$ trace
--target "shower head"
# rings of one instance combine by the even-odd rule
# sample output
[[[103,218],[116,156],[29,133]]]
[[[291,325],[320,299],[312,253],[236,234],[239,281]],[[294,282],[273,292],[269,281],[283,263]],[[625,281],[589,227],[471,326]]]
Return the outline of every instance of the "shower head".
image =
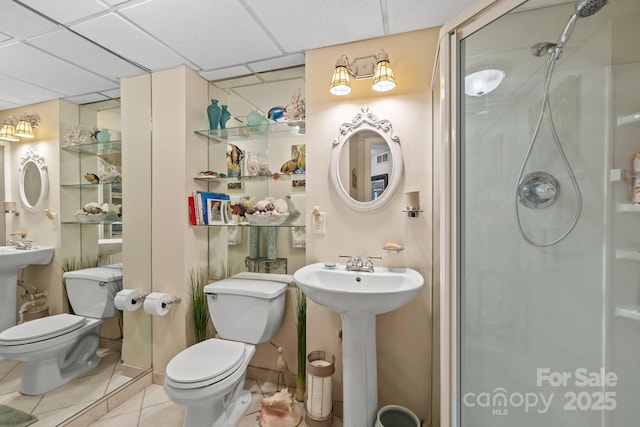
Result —
[[[570,38],[578,18],[583,18],[591,16],[599,11],[607,2],[607,0],[583,0],[577,3],[575,13],[571,16],[564,29],[557,43],[557,48],[562,49],[566,44]]]
[[[588,17],[596,13],[603,7],[604,7],[608,0],[583,0],[577,4],[575,13],[578,18],[583,18]]]

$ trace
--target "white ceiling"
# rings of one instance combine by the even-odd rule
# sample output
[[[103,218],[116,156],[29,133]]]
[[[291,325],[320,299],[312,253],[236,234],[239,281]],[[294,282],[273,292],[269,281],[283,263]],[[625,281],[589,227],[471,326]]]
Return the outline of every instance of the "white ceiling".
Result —
[[[208,80],[218,80],[304,64],[304,54],[306,50],[442,25],[475,0],[466,0],[139,0],[0,0],[0,111],[60,97],[80,104],[119,97],[119,79],[183,65],[191,67]]]

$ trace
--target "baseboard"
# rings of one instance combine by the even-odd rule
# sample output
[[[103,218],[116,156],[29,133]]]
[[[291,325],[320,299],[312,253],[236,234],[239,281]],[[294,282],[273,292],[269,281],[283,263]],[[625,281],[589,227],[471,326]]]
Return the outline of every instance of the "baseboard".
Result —
[[[122,373],[123,375],[131,378],[135,378],[142,374],[147,372],[148,370],[149,369],[145,369],[135,366],[129,365],[125,363],[122,363],[121,366]]]
[[[117,389],[96,402],[81,412],[69,419],[61,423],[58,427],[85,427],[91,424],[113,410],[126,401],[143,390],[151,384],[152,376],[151,369]]]
[[[113,350],[121,351],[122,347],[122,340],[120,339],[115,339],[100,337],[99,346],[99,347],[106,348]]]

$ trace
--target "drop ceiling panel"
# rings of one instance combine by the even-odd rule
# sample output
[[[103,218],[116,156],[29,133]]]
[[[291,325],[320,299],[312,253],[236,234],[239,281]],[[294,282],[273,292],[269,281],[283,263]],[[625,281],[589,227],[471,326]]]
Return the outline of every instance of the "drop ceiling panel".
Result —
[[[297,52],[310,49],[377,37],[384,35],[384,31],[380,0],[328,0],[324,1],[306,0],[281,0],[277,2],[260,0],[246,0],[256,15],[266,26],[286,52]]]
[[[305,83],[303,79],[296,79],[286,81],[267,83],[254,86],[237,87],[232,89],[237,94],[265,113],[271,108],[276,106],[280,106],[284,107],[291,102],[292,96],[295,90],[300,89],[304,92]],[[246,116],[249,111],[231,112],[237,116]]]
[[[109,99],[107,97],[99,93],[93,93],[91,94],[81,95],[72,97],[64,98],[68,101],[78,104],[83,104],[101,101]]]
[[[72,26],[72,29],[126,58],[152,70],[159,70],[171,68],[187,63],[183,58],[119,16],[114,13],[110,13]]]
[[[78,65],[86,69],[113,80],[116,80],[122,77],[128,77],[141,74],[146,72],[142,69],[134,66],[103,49],[87,41],[81,37],[65,29],[34,38],[28,40],[28,44],[34,46],[55,56]]]
[[[240,64],[248,61],[276,56],[283,53],[244,8],[241,2],[235,1],[189,0],[187,8],[184,3],[172,0],[156,0],[121,9],[120,13],[152,35],[167,44],[203,69],[211,69]]]
[[[0,27],[3,33],[7,34],[17,39],[20,39],[56,30],[58,26],[50,21],[38,15],[10,0],[0,0]]]
[[[58,93],[32,85],[23,81],[0,74],[0,97],[3,101],[20,105],[30,104],[44,101],[46,100],[59,98],[63,96],[61,93]]]
[[[254,72],[260,72],[279,69],[283,68],[296,66],[300,65],[304,65],[305,61],[305,56],[301,53],[297,54],[293,54],[278,58],[270,59],[262,61],[249,63],[249,65]]]
[[[34,48],[20,42],[0,49],[0,73],[16,79],[29,82],[34,85],[54,91],[68,96],[110,89],[119,86],[116,82],[108,80],[69,64]]]
[[[388,14],[389,28],[390,33],[393,34],[433,27],[441,25],[469,5],[477,0],[449,0],[445,1],[425,0],[393,0],[386,2]]]
[[[200,75],[208,81],[224,79],[251,74],[252,70],[243,65],[242,66],[230,67],[216,70],[206,71],[199,72]]]
[[[119,98],[120,96],[120,89],[119,87],[116,89],[109,90],[107,91],[102,91],[100,92],[101,94],[106,96],[109,98]]]
[[[19,104],[16,104],[10,103],[0,99],[0,111],[14,108],[19,107]]]
[[[22,2],[43,14],[48,16],[61,23],[65,24],[103,11],[108,8],[97,0],[21,0]]]

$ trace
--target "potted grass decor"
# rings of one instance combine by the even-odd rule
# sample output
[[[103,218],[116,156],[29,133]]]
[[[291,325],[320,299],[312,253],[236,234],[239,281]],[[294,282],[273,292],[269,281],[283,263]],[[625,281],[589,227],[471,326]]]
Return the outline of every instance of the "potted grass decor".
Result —
[[[297,313],[297,359],[298,367],[297,372],[296,395],[296,401],[304,401],[304,396],[306,388],[306,304],[306,297],[300,289],[296,287],[296,296],[295,300]]]
[[[207,339],[207,329],[209,321],[209,313],[206,294],[204,292],[204,288],[206,284],[206,274],[203,270],[198,271],[190,270],[190,288],[193,317],[195,343],[198,343]]]

